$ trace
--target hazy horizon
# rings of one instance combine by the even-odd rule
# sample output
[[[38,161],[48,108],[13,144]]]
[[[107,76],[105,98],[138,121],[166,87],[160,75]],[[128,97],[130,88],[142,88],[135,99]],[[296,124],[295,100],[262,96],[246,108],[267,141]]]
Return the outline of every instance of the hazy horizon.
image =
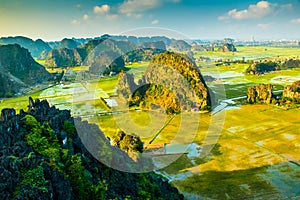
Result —
[[[11,1],[5,0],[0,0],[0,26],[3,27],[0,31],[0,37],[17,36],[23,36],[35,39],[41,39],[47,41],[58,41],[64,38],[89,38],[98,37],[104,34],[117,35],[122,35],[122,33],[134,30],[141,27],[158,28],[175,31],[187,38],[194,39],[209,40],[220,39],[229,37],[238,40],[249,40],[252,36],[257,40],[275,40],[286,39],[295,40],[300,39],[300,15],[298,11],[300,7],[300,0],[283,0],[257,1],[249,0],[245,1],[229,0],[196,1],[190,0],[118,0],[104,1],[86,0],[88,1],[78,0],[69,1],[19,0]]]

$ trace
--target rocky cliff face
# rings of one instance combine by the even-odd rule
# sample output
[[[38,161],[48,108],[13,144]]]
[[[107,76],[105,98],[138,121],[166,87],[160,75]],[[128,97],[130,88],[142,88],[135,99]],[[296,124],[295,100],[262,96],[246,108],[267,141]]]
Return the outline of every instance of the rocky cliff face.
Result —
[[[260,84],[257,86],[252,86],[248,88],[247,99],[248,102],[251,103],[271,103],[273,95],[272,90],[272,85],[270,84]]]
[[[95,74],[110,74],[111,71],[117,73],[123,70],[125,70],[123,57],[121,57],[124,52],[132,51],[135,47],[133,43],[122,41],[115,41],[108,39],[102,39],[98,40],[92,40],[85,44],[77,48],[69,49],[70,48],[54,49],[49,52],[45,64],[48,67],[64,67],[62,68],[77,66],[82,65],[86,65],[90,66],[90,73]],[[64,39],[64,46],[71,46],[76,44],[71,44],[70,40]]]
[[[90,73],[97,75],[104,75],[117,74],[122,71],[126,71],[125,64],[123,57],[118,54],[118,53],[111,51],[105,51],[100,53],[98,53],[100,54],[91,59],[93,60],[92,61],[89,70]]]
[[[129,97],[129,105],[134,106],[138,106],[141,108],[150,109],[153,107],[161,106],[167,113],[178,113],[184,110],[198,109],[199,110],[210,110],[211,106],[211,98],[209,90],[200,72],[193,61],[190,60],[187,56],[176,53],[166,52],[158,55],[153,59],[146,70],[144,75],[137,86],[133,81],[133,77],[121,76],[119,80],[118,89],[119,95],[123,95],[125,98]]]
[[[232,44],[227,44],[229,43],[225,44],[221,47],[217,50],[219,51],[224,52],[236,52],[237,51],[234,45]]]
[[[4,45],[0,46],[0,70],[2,79],[0,79],[0,85],[2,84],[3,88],[1,90],[5,93],[10,92],[17,93],[20,88],[16,87],[30,87],[41,83],[51,79],[52,78],[51,74],[46,71],[43,66],[34,61],[30,54],[28,50],[16,44],[13,45]],[[9,85],[13,86],[10,89]]]
[[[167,47],[173,51],[178,52],[188,51],[192,49],[191,48],[192,46],[185,41],[183,40],[176,40],[174,41]]]
[[[68,67],[79,66],[81,65],[82,59],[80,55],[77,50],[78,49],[70,49],[65,48],[61,49],[54,49],[49,52],[46,59],[45,64],[46,67],[54,67],[52,68],[60,67],[64,68]]]
[[[60,47],[59,45],[59,49],[63,49],[65,48],[69,49],[73,49],[77,47],[79,44],[75,41],[72,39],[64,38],[61,42]]]
[[[51,51],[49,53],[46,60],[46,67],[70,67],[79,65],[83,64],[84,65],[90,66],[90,73],[94,74],[105,75],[118,73],[126,70],[124,62],[129,62],[148,61],[152,59],[156,55],[165,51],[166,49],[165,43],[161,41],[153,42],[145,42],[137,45],[132,42],[128,41],[116,41],[111,39],[105,38],[97,40],[91,40],[85,44],[73,49],[68,48],[58,49],[54,49]],[[70,47],[76,45],[68,39],[63,40],[65,47]]]
[[[166,51],[166,46],[164,42],[162,41],[158,41],[156,42],[145,42],[140,44],[139,47],[140,48],[147,50],[150,49],[150,50],[153,49],[161,53],[165,51]]]
[[[18,81],[14,81],[14,79],[11,75],[6,73],[0,72],[0,97],[11,97],[15,94],[19,92],[21,89],[26,87],[27,86],[23,83]]]
[[[121,163],[120,160],[130,160],[127,154],[116,147],[112,147],[107,139],[96,125],[91,125],[78,119],[76,122],[82,124],[76,130],[74,124],[74,119],[70,116],[70,111],[57,109],[53,106],[51,107],[46,100],[37,100],[33,101],[30,97],[29,102],[28,111],[21,110],[19,115],[14,109],[2,109],[0,119],[0,199],[105,199],[124,199],[129,196],[132,199],[138,199],[142,196],[146,198],[161,199],[183,199],[183,196],[179,194],[177,190],[153,173],[141,174],[133,174],[121,172],[108,167],[97,160],[95,156],[108,157],[117,154],[111,158],[111,162]],[[83,144],[87,142],[94,147],[94,156],[87,150]],[[84,134],[79,137],[79,132],[84,133],[89,130],[90,135]],[[132,167],[127,165],[123,169]]]
[[[89,42],[81,47],[86,53],[86,58],[84,63],[90,66],[89,72],[93,74],[99,75],[103,75],[116,74],[122,71],[126,71],[124,59],[127,53],[135,50],[136,46],[132,42],[120,41],[116,41],[109,39],[102,39],[100,40],[93,40]]]
[[[286,98],[292,100],[292,101],[300,103],[300,81],[297,81],[295,82],[291,85],[287,85],[284,89],[283,94],[283,98]]]
[[[145,76],[147,80],[151,80],[158,83],[161,82],[167,82],[173,79],[169,89],[175,91],[179,92],[177,95],[180,101],[186,102],[187,101],[191,101],[190,103],[192,107],[196,107],[200,110],[209,110],[211,106],[211,97],[207,86],[199,70],[194,62],[186,56],[183,56],[179,54],[170,52],[166,52],[156,56],[151,62],[150,65],[146,71]],[[186,83],[182,82],[186,80]]]

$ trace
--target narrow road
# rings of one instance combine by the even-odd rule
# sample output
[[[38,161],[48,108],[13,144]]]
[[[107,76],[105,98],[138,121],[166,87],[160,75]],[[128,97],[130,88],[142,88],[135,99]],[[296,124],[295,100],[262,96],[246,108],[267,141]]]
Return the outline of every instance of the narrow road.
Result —
[[[173,115],[169,120],[166,124],[165,122],[165,124],[155,135],[149,143],[149,144],[153,144],[152,143],[158,136],[163,130],[165,127],[169,125],[171,121],[175,118],[176,115]]]

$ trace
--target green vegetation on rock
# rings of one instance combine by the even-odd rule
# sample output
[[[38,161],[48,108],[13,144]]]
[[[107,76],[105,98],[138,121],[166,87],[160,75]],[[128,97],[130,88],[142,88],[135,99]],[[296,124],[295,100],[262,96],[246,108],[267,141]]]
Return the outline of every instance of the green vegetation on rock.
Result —
[[[144,75],[137,85],[133,82],[134,78],[125,74],[121,75],[119,79],[118,90],[119,94],[128,99],[130,106],[138,106],[143,109],[148,109],[157,107],[159,105],[168,113],[178,113],[182,110],[191,110],[192,108],[196,108],[200,110],[209,110],[211,107],[211,101],[209,91],[201,74],[194,62],[190,60],[187,56],[175,53],[167,52],[158,55],[152,60]]]
[[[141,137],[131,134],[133,135],[129,135],[120,130],[119,130],[114,137],[112,141],[113,141],[113,145],[117,146],[121,149],[127,152],[138,152],[142,153],[143,149],[143,143],[140,138]]]
[[[141,174],[134,174],[122,172],[112,169],[101,163],[89,153],[81,141],[86,139],[79,137],[78,133],[74,126],[73,118],[70,115],[70,111],[65,110],[61,111],[54,107],[50,107],[47,101],[31,100],[28,111],[21,111],[17,115],[14,109],[3,109],[1,113],[0,122],[0,144],[6,148],[1,150],[0,157],[1,162],[0,169],[0,178],[1,186],[0,199],[7,199],[102,199],[138,199],[142,198],[169,199],[183,199],[183,196],[178,193],[178,190],[172,187],[163,179],[153,173]],[[98,135],[102,134],[97,127],[84,122],[84,131],[96,129]],[[111,146],[104,146],[99,149],[99,154],[108,156]],[[124,148],[127,144],[132,149],[140,150],[140,140],[133,140],[137,142],[131,146],[124,142]],[[128,155],[124,152],[123,156],[122,159],[130,159]],[[109,145],[109,141],[102,135],[105,143]],[[101,141],[91,140],[97,144]]]
[[[270,61],[266,61],[268,62],[262,62],[260,63],[256,62],[254,63],[246,69],[246,73],[251,74],[265,74],[263,73],[279,70],[279,65],[277,63]]]
[[[273,97],[272,88],[274,87],[270,84],[260,84],[257,86],[252,86],[248,88],[247,99],[248,102],[251,103],[271,103],[271,101]]]
[[[296,81],[292,84],[291,85],[287,85],[284,89],[283,94],[283,98],[286,100],[292,100],[290,101],[300,103],[300,81]]]
[[[8,45],[0,45],[0,97],[10,97],[14,95],[21,92],[25,89],[43,83],[52,79],[52,76],[46,71],[44,67],[36,62],[31,56],[28,50],[24,48],[17,44],[10,44]]]
[[[45,66],[51,68],[55,68],[59,67],[64,68],[70,67],[77,66],[81,65],[82,59],[80,56],[80,55],[76,49],[60,48],[62,49],[54,49],[49,52],[45,62]]]

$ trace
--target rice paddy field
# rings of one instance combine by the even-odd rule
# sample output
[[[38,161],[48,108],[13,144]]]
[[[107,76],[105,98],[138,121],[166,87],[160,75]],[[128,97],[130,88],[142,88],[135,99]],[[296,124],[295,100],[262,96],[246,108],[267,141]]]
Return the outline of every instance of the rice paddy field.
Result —
[[[210,89],[218,93],[224,92],[219,88],[224,88],[225,95],[221,94],[223,101],[232,102],[218,112],[208,113],[183,113],[179,115],[167,115],[156,110],[150,111],[130,110],[116,114],[101,98],[112,99],[117,81],[117,77],[109,77],[90,81],[55,85],[44,90],[24,96],[1,100],[0,109],[7,107],[16,107],[26,109],[28,102],[28,97],[47,99],[51,105],[54,105],[61,109],[70,109],[74,117],[80,116],[82,119],[98,125],[101,130],[111,139],[117,130],[121,129],[128,133],[134,133],[140,136],[144,143],[146,151],[158,148],[164,148],[166,155],[155,161],[158,166],[162,161],[175,160],[170,165],[156,171],[164,176],[183,193],[186,199],[300,199],[300,106],[289,109],[283,109],[274,105],[241,105],[234,99],[246,96],[248,87],[261,83],[273,83],[275,91],[281,91],[284,86],[300,79],[300,68],[278,71],[258,76],[243,74],[248,64],[232,64],[228,66],[214,66],[215,61],[205,63],[198,63],[201,73],[206,76],[210,76],[215,79],[207,83]],[[228,60],[246,59],[246,60],[294,58],[300,56],[300,48],[254,47],[237,47],[238,51],[233,53],[213,52],[194,52],[196,58],[202,56],[214,60],[221,59]],[[130,72],[140,78],[149,63],[134,63],[127,66]],[[178,155],[175,159],[171,156],[174,152]],[[184,148],[175,146],[185,144]]]
[[[282,47],[250,46],[237,46],[237,52],[216,52],[218,51],[210,52],[211,51],[205,52],[194,52],[195,56],[196,57],[200,57],[200,56],[209,58],[212,60],[220,60],[218,59],[227,60],[242,60],[243,58],[246,60],[253,60],[268,59],[289,58],[298,57],[299,55],[299,48],[288,48]]]

